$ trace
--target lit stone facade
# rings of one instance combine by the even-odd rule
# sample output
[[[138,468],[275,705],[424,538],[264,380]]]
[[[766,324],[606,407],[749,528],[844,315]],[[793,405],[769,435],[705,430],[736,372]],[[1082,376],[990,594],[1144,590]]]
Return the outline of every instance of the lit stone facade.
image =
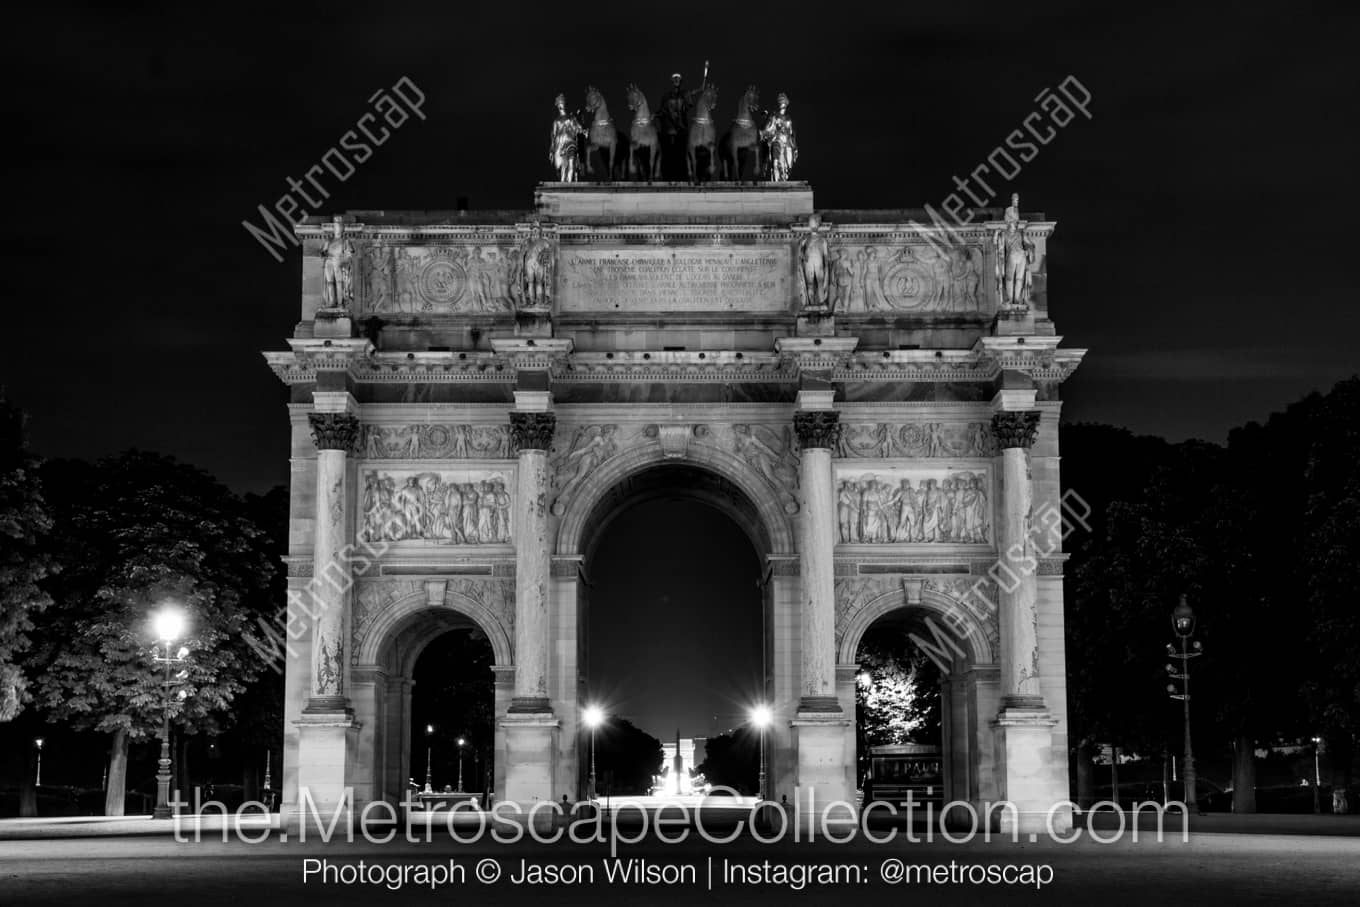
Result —
[[[952,800],[1016,802],[1026,824],[1067,796],[1067,745],[1058,461],[1059,386],[1079,363],[1083,351],[1062,349],[1049,316],[1045,261],[1053,223],[1033,215],[1020,220],[1035,261],[1024,305],[999,304],[998,233],[1007,227],[999,212],[950,232],[919,211],[816,211],[806,184],[542,184],[533,212],[351,213],[344,218],[351,297],[323,308],[320,245],[330,226],[316,221],[298,227],[304,245],[301,318],[285,351],[265,356],[292,393],[291,605],[284,798],[295,804],[300,784],[322,805],[352,786],[357,803],[399,800],[412,773],[408,739],[413,666],[424,644],[449,627],[479,626],[496,653],[495,797],[529,803],[582,792],[581,639],[596,532],[616,511],[657,492],[682,492],[731,514],[766,561],[767,697],[773,708],[769,787],[774,797],[809,788],[815,801],[853,800],[855,781],[854,685],[856,645],[877,618],[906,615],[925,648],[949,666],[943,690],[946,789]],[[814,231],[828,243],[817,306],[807,301],[806,239]]]

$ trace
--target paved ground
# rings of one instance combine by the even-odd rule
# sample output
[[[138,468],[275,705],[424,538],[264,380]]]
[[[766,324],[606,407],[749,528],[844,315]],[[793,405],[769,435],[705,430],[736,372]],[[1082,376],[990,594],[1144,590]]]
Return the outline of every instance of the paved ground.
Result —
[[[351,844],[270,840],[256,845],[233,842],[177,843],[165,836],[0,841],[0,905],[36,905],[96,902],[101,905],[163,903],[243,907],[310,902],[323,905],[432,903],[483,904],[635,904],[644,897],[648,905],[695,903],[830,904],[846,907],[851,903],[973,904],[1052,903],[1166,907],[1182,904],[1355,904],[1360,901],[1360,839],[1343,836],[1193,833],[1189,842],[1140,840],[1101,845],[1088,840],[1076,843],[911,844],[901,839],[881,846],[865,842],[761,845],[747,837],[723,846],[696,840],[669,846],[654,840],[620,848],[621,867],[640,859],[673,873],[693,873],[678,884],[645,886],[606,880],[609,851],[605,845],[459,844],[439,835],[431,843]],[[411,872],[424,865],[465,873],[464,879],[432,890],[414,883],[395,891],[382,884],[323,884],[316,875],[304,883],[304,871],[320,869],[323,861],[352,873],[360,861],[383,872]],[[964,881],[885,883],[899,865],[949,866],[990,864],[1035,876],[1029,884],[969,884]],[[810,883],[800,889],[777,876],[806,863],[840,867],[841,883]],[[525,867],[578,868],[579,884],[514,882]],[[773,881],[757,884],[732,879],[733,864]],[[492,873],[492,866],[501,875],[494,883],[478,882],[477,872]],[[1035,885],[1051,871],[1051,881],[1041,888]]]

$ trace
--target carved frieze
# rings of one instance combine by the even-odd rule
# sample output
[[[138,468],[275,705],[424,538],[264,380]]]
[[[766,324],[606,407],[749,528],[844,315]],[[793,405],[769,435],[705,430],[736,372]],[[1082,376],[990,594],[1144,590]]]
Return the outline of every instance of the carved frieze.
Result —
[[[876,423],[843,423],[836,454],[842,458],[877,458],[990,457],[996,454],[996,444],[987,422],[913,422],[904,424]]]
[[[955,469],[901,468],[872,469],[837,469],[837,522],[840,542],[846,544],[990,544],[993,517],[991,485],[986,468]]]
[[[451,545],[483,545],[508,543],[511,539],[512,485],[506,472],[492,470],[394,471],[365,470],[362,483],[360,539],[371,542],[423,541]]]
[[[500,424],[482,425],[452,424],[377,425],[364,425],[361,453],[367,459],[500,459],[511,456],[509,426]]]

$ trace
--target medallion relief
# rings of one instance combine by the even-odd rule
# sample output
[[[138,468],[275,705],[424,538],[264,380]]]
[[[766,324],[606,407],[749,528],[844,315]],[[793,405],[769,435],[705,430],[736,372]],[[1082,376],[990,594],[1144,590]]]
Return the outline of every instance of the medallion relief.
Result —
[[[980,314],[986,305],[983,283],[984,252],[980,247],[961,245],[906,244],[898,246],[837,241],[832,246],[827,278],[831,310],[838,314],[865,314],[879,312],[950,314]]]
[[[365,288],[364,311],[374,313],[419,313],[502,314],[512,311],[511,292],[512,272],[517,271],[513,250],[493,245],[411,246],[373,245],[365,250]]]

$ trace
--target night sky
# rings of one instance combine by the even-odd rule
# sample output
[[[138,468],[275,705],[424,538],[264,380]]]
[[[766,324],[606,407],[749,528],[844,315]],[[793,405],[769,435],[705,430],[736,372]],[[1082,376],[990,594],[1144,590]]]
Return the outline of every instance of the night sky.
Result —
[[[134,446],[170,453],[208,469],[240,490],[262,490],[287,480],[285,393],[258,353],[282,348],[299,314],[298,252],[279,264],[241,228],[261,204],[272,205],[369,107],[369,96],[407,76],[426,94],[426,120],[406,124],[315,214],[350,209],[450,209],[465,195],[473,208],[529,208],[535,182],[550,177],[545,144],[557,91],[577,106],[587,83],[600,85],[615,113],[625,112],[623,85],[636,79],[655,105],[672,69],[696,85],[704,58],[711,59],[724,121],[744,84],[757,83],[768,105],[779,90],[790,94],[802,152],[794,176],[812,181],[819,207],[936,207],[1035,107],[1035,96],[1073,74],[1093,93],[1092,118],[1073,121],[997,197],[1019,190],[1025,211],[1043,211],[1060,225],[1050,245],[1050,307],[1066,346],[1091,350],[1065,391],[1067,419],[1109,421],[1142,432],[1223,440],[1228,429],[1354,372],[1360,319],[1355,290],[1357,24],[1354,4],[1097,4],[1093,3],[649,4],[400,3],[126,4],[118,11],[29,3],[7,11],[8,212],[1,244],[12,331],[0,379],[31,418],[32,445],[43,455],[95,456]]]

